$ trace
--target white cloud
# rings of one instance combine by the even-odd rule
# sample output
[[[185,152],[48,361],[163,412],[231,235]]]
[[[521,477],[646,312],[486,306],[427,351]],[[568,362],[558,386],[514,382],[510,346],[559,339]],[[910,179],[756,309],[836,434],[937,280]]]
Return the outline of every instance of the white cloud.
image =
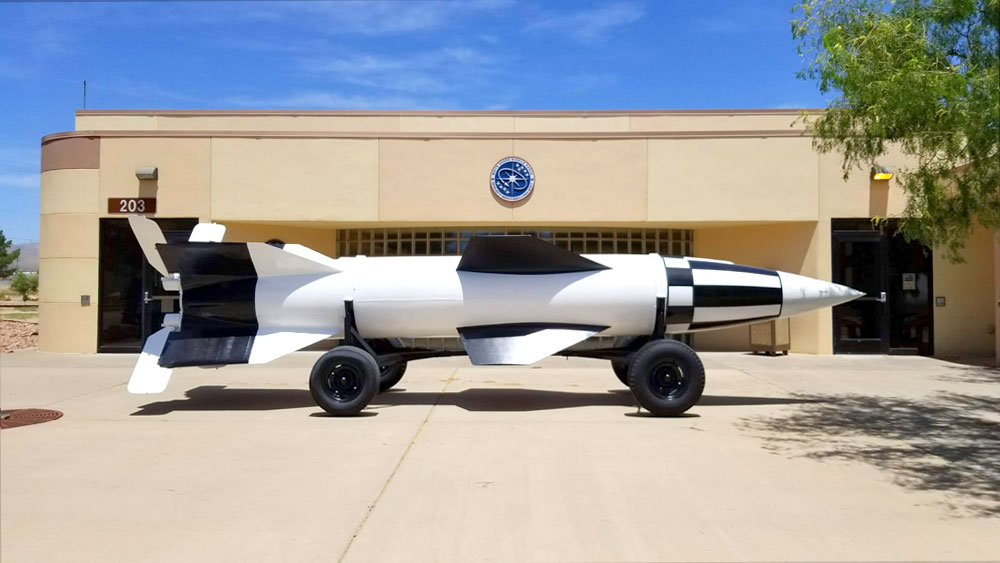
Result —
[[[127,79],[112,79],[107,81],[99,80],[88,80],[88,94],[92,96],[91,99],[99,103],[104,92],[135,98],[141,98],[150,102],[154,103],[158,100],[168,100],[192,103],[198,103],[201,99],[161,87],[149,81],[135,81]]]
[[[6,147],[0,147],[0,187],[7,188],[30,189],[38,189],[40,180],[40,148]]]
[[[378,35],[425,32],[441,29],[464,17],[497,10],[509,6],[513,0],[431,1],[408,1],[400,2],[347,0],[332,2],[283,2],[254,5],[248,8],[239,5],[238,16],[245,19],[270,20],[298,23],[305,22],[330,35],[354,34],[369,35]]]
[[[618,80],[617,75],[610,73],[580,73],[563,78],[566,90],[578,93],[582,93],[611,87],[617,84]]]
[[[6,147],[0,147],[0,187],[24,189],[38,189],[40,180],[40,148]]]
[[[238,96],[225,99],[226,104],[249,108],[283,108],[306,109],[397,109],[401,110],[416,109],[441,109],[453,106],[446,100],[433,98],[427,99],[420,99],[404,96],[390,96],[344,95],[326,91],[312,90],[291,93],[287,95],[268,97]]]
[[[33,173],[0,173],[0,187],[7,188],[32,189],[38,189],[40,184],[40,174],[37,172]]]
[[[475,49],[461,47],[457,48],[445,48],[392,57],[370,53],[355,53],[322,57],[308,57],[300,60],[300,68],[334,81],[383,90],[403,92],[415,95],[439,94],[480,85],[486,77],[494,72],[494,60],[490,55]]]
[[[544,16],[529,25],[528,29],[549,29],[566,33],[579,40],[589,41],[602,40],[612,33],[641,19],[645,13],[643,7],[637,4],[623,2],[621,3],[608,4],[598,8],[563,14]]]

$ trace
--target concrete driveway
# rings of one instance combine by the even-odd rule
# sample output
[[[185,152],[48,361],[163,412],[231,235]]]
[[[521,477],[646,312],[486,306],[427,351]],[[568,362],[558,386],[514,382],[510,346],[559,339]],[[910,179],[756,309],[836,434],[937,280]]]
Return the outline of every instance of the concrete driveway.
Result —
[[[979,560],[1000,558],[1000,372],[916,357],[758,357],[741,354],[702,354],[709,374],[705,398],[684,418],[660,419],[643,416],[604,361],[550,359],[532,368],[471,368],[463,357],[412,363],[398,390],[379,396],[362,418],[342,419],[323,417],[306,390],[307,373],[318,353],[299,353],[265,366],[177,370],[166,394],[134,397],[124,390],[135,355],[74,356],[24,352],[0,356],[0,408],[45,407],[66,413],[57,421],[0,431],[0,559],[4,561],[178,561],[189,560],[304,561],[455,561],[478,560],[590,561],[641,560]]]

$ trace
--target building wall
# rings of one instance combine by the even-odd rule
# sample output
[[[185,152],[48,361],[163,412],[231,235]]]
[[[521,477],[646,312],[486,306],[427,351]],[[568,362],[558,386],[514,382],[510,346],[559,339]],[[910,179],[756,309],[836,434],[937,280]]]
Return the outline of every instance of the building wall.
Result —
[[[821,264],[821,255],[829,256],[829,249],[824,253],[815,240],[822,239],[821,233],[829,230],[829,222],[801,222],[750,226],[696,229],[694,237],[696,255],[700,257],[727,260],[746,265],[797,273],[822,279],[822,271],[831,269]],[[830,308],[791,318],[791,351],[796,352],[832,354],[832,319]],[[749,327],[737,327],[696,333],[694,343],[700,350],[744,351],[749,349]]]
[[[225,221],[226,231],[224,240],[228,242],[266,242],[273,239],[277,239],[289,244],[300,244],[331,257],[336,255],[336,230],[325,227],[314,227],[294,226],[278,223],[248,223]]]
[[[934,253],[934,295],[945,297],[946,306],[934,308],[934,326],[935,356],[949,358],[994,358],[997,342],[996,336],[998,299],[996,282],[997,258],[996,233],[980,227],[974,230],[963,252],[964,263],[952,264],[939,252]]]
[[[98,217],[100,213],[99,188],[100,139],[77,138],[59,141],[43,155],[41,171],[41,204],[39,258],[39,291],[40,349],[50,351],[91,353],[96,350],[98,263]],[[83,305],[80,298],[84,295],[90,296],[91,305]]]
[[[157,197],[157,217],[190,217],[227,224],[227,240],[284,240],[335,255],[337,229],[370,226],[514,225],[667,227],[695,229],[695,254],[830,279],[830,218],[899,214],[906,199],[895,182],[871,182],[867,170],[854,170],[845,181],[838,156],[816,154],[794,110],[741,111],[650,112],[318,112],[80,111],[77,116],[77,133],[49,135],[43,142],[41,265],[42,350],[92,352],[96,349],[98,219],[107,215],[108,197]],[[985,349],[987,323],[979,317],[996,308],[992,290],[951,298],[971,268],[993,288],[992,269],[979,266],[996,247],[976,239],[976,262],[954,267],[935,261],[935,285],[950,292],[948,308],[935,310],[937,344],[941,353]],[[487,176],[498,159],[511,154],[526,158],[536,171],[537,189],[527,200],[511,204],[491,195]],[[829,309],[792,320],[792,351],[829,354],[833,345]],[[698,334],[695,342],[703,349],[746,350],[747,328]],[[964,337],[962,317],[978,307],[975,338]],[[157,181],[137,181],[135,168],[158,166]],[[889,154],[881,163],[890,167],[906,164],[899,154]],[[91,295],[91,307],[80,306],[80,295]]]

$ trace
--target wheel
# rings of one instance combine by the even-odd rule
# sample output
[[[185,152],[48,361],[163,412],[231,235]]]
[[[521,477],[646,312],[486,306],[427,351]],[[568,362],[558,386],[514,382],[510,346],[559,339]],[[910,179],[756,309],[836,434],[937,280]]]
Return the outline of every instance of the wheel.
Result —
[[[629,386],[638,403],[655,416],[676,416],[686,411],[698,401],[703,393],[705,382],[705,373],[701,360],[691,348],[679,341],[666,339],[649,342],[632,355],[628,370]]]
[[[366,407],[378,391],[380,371],[375,359],[364,350],[351,346],[340,346],[321,356],[312,369],[309,382],[312,396],[316,403],[327,412],[337,416],[354,416]]]
[[[383,392],[388,390],[394,386],[400,381],[406,370],[407,366],[407,362],[399,362],[383,367],[381,370],[380,376],[379,391]]]
[[[619,358],[615,358],[611,360],[611,365],[615,375],[624,385],[628,386],[628,370],[629,364],[628,357],[623,357]]]

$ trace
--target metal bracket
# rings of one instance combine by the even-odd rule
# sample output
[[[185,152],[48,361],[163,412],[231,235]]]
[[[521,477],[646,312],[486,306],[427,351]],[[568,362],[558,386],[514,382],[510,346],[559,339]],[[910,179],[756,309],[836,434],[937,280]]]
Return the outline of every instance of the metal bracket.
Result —
[[[656,313],[654,327],[651,337],[652,339],[656,340],[665,338],[665,326],[666,304],[666,299],[663,297],[656,297]]]
[[[364,350],[377,360],[379,356],[361,336],[357,328],[353,304],[353,300],[344,300],[345,311],[344,326],[344,336],[343,341],[344,345],[353,346],[360,348]]]

